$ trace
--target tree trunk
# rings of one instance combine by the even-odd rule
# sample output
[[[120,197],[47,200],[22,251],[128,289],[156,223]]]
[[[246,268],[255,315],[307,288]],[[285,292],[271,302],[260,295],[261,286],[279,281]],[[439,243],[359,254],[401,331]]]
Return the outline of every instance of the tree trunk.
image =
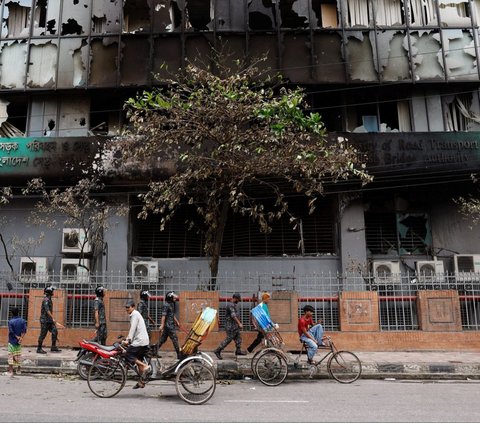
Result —
[[[217,229],[214,235],[214,240],[213,244],[210,264],[211,276],[210,285],[209,289],[215,291],[218,272],[218,268],[220,255],[223,241],[224,231],[228,215],[229,207],[228,201],[223,201],[218,218]]]

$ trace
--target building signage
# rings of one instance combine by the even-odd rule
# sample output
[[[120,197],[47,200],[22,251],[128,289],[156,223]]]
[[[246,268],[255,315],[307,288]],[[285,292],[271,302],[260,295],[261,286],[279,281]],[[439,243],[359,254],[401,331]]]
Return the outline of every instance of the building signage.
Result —
[[[0,138],[0,176],[18,177],[52,176],[58,176],[69,173],[75,173],[75,169],[83,167],[90,161],[97,149],[98,143],[96,138],[86,137],[62,138],[50,138],[26,137],[24,138]]]
[[[438,170],[467,170],[476,171],[480,166],[480,132],[473,132],[451,133],[441,133],[337,133],[328,135],[332,137],[342,137],[350,142],[366,155],[367,167],[372,174],[377,171],[392,170],[403,170],[434,168]]]

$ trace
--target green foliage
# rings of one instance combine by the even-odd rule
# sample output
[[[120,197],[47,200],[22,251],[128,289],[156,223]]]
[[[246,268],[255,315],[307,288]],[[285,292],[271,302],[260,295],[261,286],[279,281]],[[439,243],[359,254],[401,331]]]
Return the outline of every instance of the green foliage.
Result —
[[[269,223],[288,212],[288,193],[302,193],[314,199],[323,193],[325,182],[332,183],[355,176],[362,184],[371,180],[362,166],[359,154],[342,139],[334,143],[327,143],[324,138],[325,130],[319,113],[308,112],[303,89],[281,86],[278,78],[262,81],[256,68],[252,65],[230,75],[223,67],[217,75],[190,64],[184,75],[164,87],[145,92],[127,101],[126,108],[133,128],[130,136],[113,144],[111,148],[119,150],[125,162],[157,164],[172,163],[173,171],[162,178],[152,178],[147,192],[140,196],[144,205],[140,215],[144,217],[150,212],[162,215],[162,229],[182,204],[194,204],[202,222],[206,237],[205,254],[212,257],[212,275],[216,275],[215,263],[220,250],[226,216],[229,210],[249,216],[259,224],[260,230],[266,232],[270,230]],[[275,208],[268,210],[261,198],[275,198]],[[315,201],[311,201],[310,212],[315,209]],[[255,194],[260,187],[263,193],[260,197]]]

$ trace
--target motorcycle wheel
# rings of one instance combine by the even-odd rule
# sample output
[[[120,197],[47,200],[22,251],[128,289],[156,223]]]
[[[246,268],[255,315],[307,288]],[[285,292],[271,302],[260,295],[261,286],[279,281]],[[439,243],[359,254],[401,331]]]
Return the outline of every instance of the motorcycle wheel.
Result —
[[[89,371],[91,365],[85,364],[86,361],[92,363],[94,358],[94,353],[89,351],[87,351],[79,357],[77,367],[77,372],[80,377],[84,380],[87,380]]]

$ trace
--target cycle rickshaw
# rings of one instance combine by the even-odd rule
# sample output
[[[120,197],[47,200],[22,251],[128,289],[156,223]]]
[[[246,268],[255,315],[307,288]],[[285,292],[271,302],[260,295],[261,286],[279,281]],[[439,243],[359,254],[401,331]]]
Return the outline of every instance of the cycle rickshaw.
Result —
[[[165,369],[160,365],[155,373],[147,376],[144,382],[151,380],[174,380],[177,393],[187,403],[196,405],[205,403],[213,396],[216,386],[216,378],[213,360],[206,354],[197,350],[199,346],[215,323],[217,315],[217,310],[207,307],[197,317],[181,349],[183,357],[171,366]],[[98,397],[107,398],[117,395],[125,385],[127,377],[127,370],[131,369],[140,377],[138,369],[125,360],[125,348],[118,342],[110,347],[104,346],[94,343],[88,343],[83,346],[96,354],[88,373],[87,382],[91,391]]]
[[[264,337],[264,347],[255,353],[251,362],[251,368],[254,375],[264,384],[268,386],[276,386],[282,383],[286,378],[288,374],[288,366],[292,361],[289,354],[285,349],[285,344],[280,334],[271,320],[262,307],[257,306],[251,310],[252,316],[256,323],[257,329],[263,333]],[[330,337],[326,337],[326,344],[318,349],[327,352],[317,363],[309,365],[309,371],[311,376],[318,372],[322,363],[326,363],[328,373],[332,378],[341,383],[351,383],[357,380],[361,376],[362,368],[361,362],[355,354],[349,351],[342,350],[338,351]],[[307,349],[303,343],[298,355],[293,361],[294,367],[298,368],[303,351]]]

